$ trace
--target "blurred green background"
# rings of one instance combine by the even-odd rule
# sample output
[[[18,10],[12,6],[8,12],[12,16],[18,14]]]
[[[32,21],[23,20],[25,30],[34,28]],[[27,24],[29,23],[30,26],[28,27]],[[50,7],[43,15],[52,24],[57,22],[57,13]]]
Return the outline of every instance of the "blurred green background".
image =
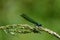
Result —
[[[20,24],[25,24],[34,25],[29,22],[25,20],[21,17],[19,16],[23,13],[24,13],[31,17],[32,18],[36,21],[40,23],[45,27],[57,32],[59,35],[60,33],[60,0],[0,0],[0,26],[5,25],[17,24],[22,23]],[[59,39],[45,32],[41,32],[41,34],[36,34],[32,33],[26,34],[17,34],[16,36],[12,36],[9,34],[5,34],[5,32],[1,30],[0,31],[0,40],[59,40]]]

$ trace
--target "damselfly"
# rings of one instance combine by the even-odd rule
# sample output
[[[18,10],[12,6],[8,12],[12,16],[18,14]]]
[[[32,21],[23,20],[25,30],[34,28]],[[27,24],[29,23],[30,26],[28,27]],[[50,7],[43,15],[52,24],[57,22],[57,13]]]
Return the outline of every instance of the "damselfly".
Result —
[[[32,19],[25,14],[22,14],[21,17],[22,17],[28,21],[34,24],[39,27],[39,26],[43,26],[42,25]]]
[[[32,19],[25,14],[22,14],[21,17],[22,17],[28,21],[34,24],[39,27],[43,26],[42,25]],[[39,33],[39,31],[34,28],[33,31],[35,33]]]

